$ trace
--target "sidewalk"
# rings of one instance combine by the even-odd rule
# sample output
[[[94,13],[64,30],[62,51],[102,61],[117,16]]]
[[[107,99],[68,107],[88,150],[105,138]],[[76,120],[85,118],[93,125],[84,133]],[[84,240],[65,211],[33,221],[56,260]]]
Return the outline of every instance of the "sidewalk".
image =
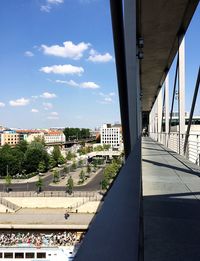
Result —
[[[143,195],[144,227],[144,261],[200,261],[200,250],[199,246],[200,238],[200,226],[199,222],[200,218],[200,183],[199,172],[195,172],[185,164],[186,161],[180,156],[176,156],[163,146],[155,142],[149,138],[144,138],[142,143]],[[198,166],[193,167],[198,168]]]

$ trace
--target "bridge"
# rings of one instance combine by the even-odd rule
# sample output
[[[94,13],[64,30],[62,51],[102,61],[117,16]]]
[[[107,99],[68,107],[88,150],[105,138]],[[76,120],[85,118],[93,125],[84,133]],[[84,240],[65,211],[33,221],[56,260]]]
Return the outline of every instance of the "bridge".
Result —
[[[71,145],[84,143],[88,143],[96,141],[96,138],[87,138],[85,139],[77,140],[77,139],[65,141],[66,142],[58,142],[46,143],[45,146],[57,146],[55,145],[62,147],[70,146]]]
[[[199,220],[200,214],[199,191],[200,187],[199,174],[199,167],[188,161],[190,128],[190,122],[185,133],[185,53],[184,36],[196,9],[199,1],[179,0],[174,1],[162,0],[147,1],[143,0],[110,0],[112,22],[121,116],[126,162],[106,196],[102,209],[93,221],[85,238],[76,256],[74,261],[112,261],[119,261],[124,260],[129,261],[189,261],[200,261],[200,250],[199,246],[200,230]],[[172,136],[170,124],[172,114],[169,114],[169,70],[177,54],[176,70],[174,82],[175,87],[178,81],[179,97],[179,128],[177,142],[172,151],[170,147]],[[193,115],[199,84],[200,77],[198,72],[190,117],[190,121]],[[141,137],[141,125],[149,127],[150,137]],[[162,129],[163,112],[165,112],[165,130]],[[165,101],[162,105],[162,93],[165,93]],[[143,115],[143,122],[140,121]]]

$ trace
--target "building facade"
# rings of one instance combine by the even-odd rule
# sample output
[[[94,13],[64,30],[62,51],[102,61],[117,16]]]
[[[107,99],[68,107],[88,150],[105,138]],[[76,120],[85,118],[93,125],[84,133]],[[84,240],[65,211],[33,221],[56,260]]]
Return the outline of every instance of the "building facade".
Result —
[[[6,144],[13,146],[19,143],[20,141],[20,135],[13,130],[5,130],[7,131],[3,131],[3,133],[1,135],[1,146],[5,145]]]
[[[121,136],[120,127],[115,127],[110,125],[112,124],[103,124],[101,128],[100,127],[101,139],[101,144],[107,144],[111,145],[112,148],[119,148],[121,144]]]
[[[63,132],[55,131],[50,131],[47,133],[45,133],[44,138],[45,143],[64,143],[65,141],[65,134],[64,136]]]

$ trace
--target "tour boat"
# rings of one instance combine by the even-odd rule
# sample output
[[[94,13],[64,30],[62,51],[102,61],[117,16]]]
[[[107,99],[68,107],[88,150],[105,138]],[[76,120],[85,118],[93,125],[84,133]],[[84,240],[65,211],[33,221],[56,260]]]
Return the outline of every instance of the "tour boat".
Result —
[[[43,246],[39,247],[23,244],[22,244],[18,246],[4,247],[0,247],[0,260],[5,260],[12,261],[16,259],[19,261],[21,260],[40,261],[44,260],[45,261],[72,261],[78,249],[78,245],[72,246],[60,246],[56,247],[56,246],[51,247]]]

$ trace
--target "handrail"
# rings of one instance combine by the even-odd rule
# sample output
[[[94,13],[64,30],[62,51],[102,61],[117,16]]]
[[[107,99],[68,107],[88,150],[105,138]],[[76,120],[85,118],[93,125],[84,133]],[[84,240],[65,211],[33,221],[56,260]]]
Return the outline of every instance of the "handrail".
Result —
[[[105,197],[104,204],[101,210],[97,215],[92,223],[74,260],[75,261],[105,261],[116,260],[114,261],[129,260],[138,261],[140,254],[140,215],[141,193],[141,173],[140,144],[139,142],[134,148],[113,184],[110,190]]]

